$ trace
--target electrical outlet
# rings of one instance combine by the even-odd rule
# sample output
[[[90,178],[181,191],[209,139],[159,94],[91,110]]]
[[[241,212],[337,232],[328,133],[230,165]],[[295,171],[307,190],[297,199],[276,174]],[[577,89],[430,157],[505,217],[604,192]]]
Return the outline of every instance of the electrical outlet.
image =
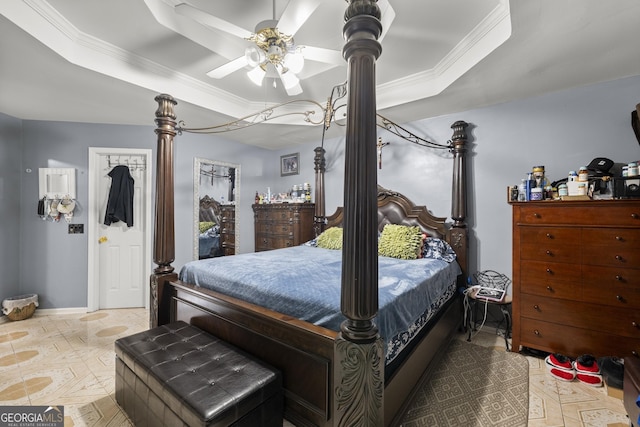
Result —
[[[84,232],[84,224],[69,224],[68,227],[68,234],[83,234]]]

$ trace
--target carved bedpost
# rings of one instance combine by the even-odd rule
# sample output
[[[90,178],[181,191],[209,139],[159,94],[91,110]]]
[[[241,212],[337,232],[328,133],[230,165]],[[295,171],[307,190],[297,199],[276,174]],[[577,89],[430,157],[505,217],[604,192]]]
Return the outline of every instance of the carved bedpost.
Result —
[[[151,276],[150,282],[151,292],[150,323],[151,327],[158,326],[159,316],[167,316],[166,307],[162,307],[164,299],[162,293],[162,282],[172,275],[174,268],[171,264],[175,259],[174,199],[173,141],[176,134],[176,116],[174,112],[174,107],[177,103],[170,95],[162,94],[155,97],[158,107],[155,113],[156,118],[157,152],[156,186],[155,203],[154,247],[153,250],[154,262],[157,266]]]
[[[450,126],[453,130],[452,143],[453,145],[452,149],[454,160],[453,167],[452,212],[451,216],[454,221],[451,231],[451,243],[458,255],[458,261],[463,271],[461,279],[465,281],[469,274],[468,269],[468,232],[466,220],[467,214],[466,201],[467,203],[467,178],[466,169],[467,137],[466,130],[468,123],[461,121],[457,121]],[[460,256],[464,253],[464,257]]]
[[[314,159],[315,181],[315,192],[314,233],[316,237],[323,232],[326,218],[325,205],[325,200],[324,177],[326,163],[325,160],[325,150],[321,147],[316,147],[314,150],[315,154]]]
[[[378,312],[377,191],[376,148],[376,106],[375,63],[381,52],[381,47],[377,40],[381,33],[380,10],[375,0],[351,0],[345,14],[345,23],[343,31],[346,42],[342,53],[348,64],[348,94],[345,155],[345,166],[341,309],[346,318],[335,344],[335,354],[333,404],[334,425],[343,426],[383,426],[384,361],[383,344],[373,319]]]

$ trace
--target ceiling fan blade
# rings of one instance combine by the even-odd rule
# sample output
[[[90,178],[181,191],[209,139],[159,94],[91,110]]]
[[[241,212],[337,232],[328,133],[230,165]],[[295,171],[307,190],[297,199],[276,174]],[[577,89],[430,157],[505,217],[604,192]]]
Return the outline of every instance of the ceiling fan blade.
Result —
[[[305,59],[337,65],[343,65],[345,62],[342,56],[342,52],[340,51],[310,46],[300,46],[302,49],[302,54]]]
[[[244,55],[229,62],[206,73],[210,78],[220,79],[246,66],[247,64],[246,58]]]
[[[382,41],[396,16],[395,12],[391,6],[388,0],[379,0],[378,5],[381,11],[381,20],[383,31],[380,37],[379,36],[379,41]]]
[[[322,0],[291,0],[282,14],[278,23],[278,30],[282,33],[288,35],[294,35],[298,30],[307,20],[322,2]]]
[[[180,15],[190,18],[202,24],[212,28],[244,39],[248,38],[252,33],[249,31],[212,15],[188,4],[184,3],[180,3],[174,7],[175,12]]]

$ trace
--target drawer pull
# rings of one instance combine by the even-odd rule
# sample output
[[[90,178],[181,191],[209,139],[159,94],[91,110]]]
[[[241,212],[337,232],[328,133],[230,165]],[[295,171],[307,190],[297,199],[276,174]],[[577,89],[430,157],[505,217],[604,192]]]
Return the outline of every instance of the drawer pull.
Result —
[[[616,299],[621,302],[624,302],[624,298],[620,295],[616,295]]]
[[[640,216],[640,215],[639,215],[636,213],[632,213],[631,216],[634,219],[638,219]]]
[[[536,306],[535,304],[533,308],[537,311],[540,311],[540,307],[536,304]]]
[[[553,292],[553,288],[551,286],[547,286],[546,288],[549,292]]]
[[[547,250],[546,253],[548,256],[553,256],[553,253],[549,250]]]
[[[537,330],[535,330],[533,331],[535,335],[539,336],[540,334],[541,333]]]
[[[532,215],[536,218],[540,218],[540,214],[536,213],[535,213]]]
[[[547,268],[546,271],[548,274],[553,274],[552,270],[549,268]]]
[[[624,241],[624,238],[621,236],[615,236],[615,239],[618,241]]]
[[[553,235],[550,233],[546,233],[546,237],[550,239],[553,239]]]
[[[637,357],[638,355],[638,353],[634,350],[632,350],[631,353],[632,355]]]
[[[633,321],[632,322],[632,326],[636,328],[638,328],[638,326],[637,322]]]
[[[615,255],[615,259],[619,261],[623,261],[623,257],[619,255]]]
[[[618,275],[616,275],[615,278],[617,281],[623,281],[623,280],[622,276]]]

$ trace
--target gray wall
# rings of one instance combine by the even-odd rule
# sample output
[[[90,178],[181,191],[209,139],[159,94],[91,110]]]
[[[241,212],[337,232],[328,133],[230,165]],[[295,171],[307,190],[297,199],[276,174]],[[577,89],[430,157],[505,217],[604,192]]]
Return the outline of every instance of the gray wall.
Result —
[[[410,123],[403,126],[438,143],[451,138],[450,126],[456,119],[470,122],[471,150],[469,158],[469,219],[471,239],[471,271],[490,268],[511,274],[511,210],[506,201],[506,186],[516,184],[533,165],[545,164],[548,177],[555,181],[597,157],[607,157],[617,162],[627,162],[640,159],[640,150],[630,126],[630,114],[639,100],[640,75],[628,78]],[[135,147],[155,149],[153,126],[121,126],[93,124],[23,121],[0,115],[0,134],[1,166],[0,197],[3,220],[0,224],[2,280],[0,298],[20,293],[38,292],[42,308],[87,307],[87,235],[68,235],[65,223],[45,223],[36,216],[37,190],[37,171],[39,167],[72,167],[77,169],[79,205],[87,202],[88,147]],[[313,149],[320,141],[274,152],[247,146],[218,137],[185,134],[176,138],[176,259],[174,266],[178,268],[192,257],[193,157],[200,157],[241,164],[241,191],[238,212],[240,220],[240,252],[253,252],[253,217],[251,206],[256,191],[283,191],[295,184],[313,182]],[[378,184],[404,193],[417,204],[425,204],[438,216],[450,216],[451,159],[447,153],[436,153],[382,133],[383,139],[391,144],[384,149],[382,170],[378,172]],[[328,215],[343,203],[344,138],[335,138],[324,142],[327,152],[326,197]],[[280,178],[278,156],[293,152],[301,153],[300,175]],[[7,208],[7,201],[20,199],[20,210]],[[82,210],[73,222],[87,223],[86,213]]]
[[[19,256],[21,244],[19,225],[21,220],[21,211],[19,207],[20,198],[21,150],[22,121],[0,114],[0,246],[0,301],[6,298],[20,294],[20,285]],[[32,209],[36,209],[35,203]]]

